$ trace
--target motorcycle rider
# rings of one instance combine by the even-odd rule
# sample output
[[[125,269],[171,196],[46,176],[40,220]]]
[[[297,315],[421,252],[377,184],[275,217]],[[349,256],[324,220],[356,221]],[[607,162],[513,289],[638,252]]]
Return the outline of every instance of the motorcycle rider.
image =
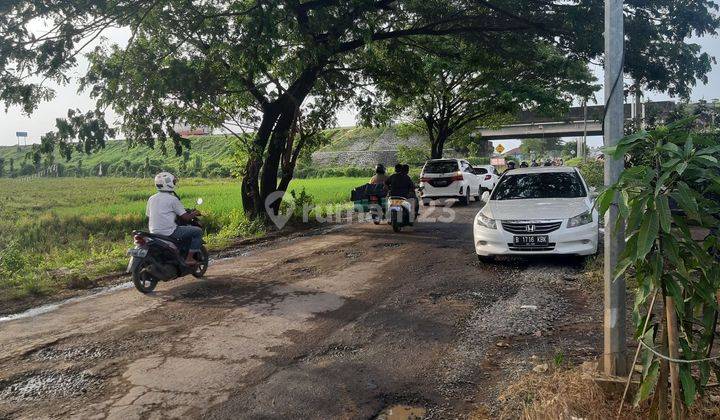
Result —
[[[419,212],[419,205],[415,192],[415,185],[409,175],[409,165],[404,165],[399,163],[395,165],[395,173],[389,177],[385,182],[389,189],[389,196],[395,196],[407,198],[414,206],[415,210],[415,215],[417,216]]]
[[[155,177],[155,182],[158,192],[149,198],[146,207],[146,214],[149,219],[149,229],[151,233],[170,237],[180,242],[189,243],[189,251],[185,261],[186,265],[197,265],[197,260],[193,257],[201,250],[203,230],[196,226],[177,226],[176,217],[184,221],[189,221],[202,214],[196,210],[187,212],[174,190],[179,180],[174,175],[168,172],[160,172]]]

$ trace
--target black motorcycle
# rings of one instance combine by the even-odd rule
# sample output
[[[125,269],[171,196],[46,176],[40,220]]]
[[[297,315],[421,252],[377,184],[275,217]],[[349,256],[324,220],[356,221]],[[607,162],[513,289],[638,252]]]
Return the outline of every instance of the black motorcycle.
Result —
[[[159,281],[169,281],[190,274],[197,278],[203,277],[208,268],[209,254],[205,246],[201,246],[200,252],[196,253],[194,257],[197,261],[196,265],[189,266],[185,262],[189,249],[189,243],[179,241],[174,238],[142,231],[133,231],[135,247],[129,250],[130,260],[128,265],[127,272],[132,274],[133,283],[139,292],[146,293],[152,292]],[[189,225],[203,227],[197,217],[189,221],[183,222],[178,218],[177,225]],[[203,201],[198,200],[198,205]]]

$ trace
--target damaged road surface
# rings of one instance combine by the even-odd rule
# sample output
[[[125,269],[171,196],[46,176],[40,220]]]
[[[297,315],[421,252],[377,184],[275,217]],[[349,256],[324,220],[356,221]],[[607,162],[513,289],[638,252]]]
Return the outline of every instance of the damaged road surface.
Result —
[[[453,208],[457,215],[453,223],[421,223],[397,235],[386,225],[352,224],[322,235],[277,240],[239,256],[216,261],[202,281],[190,277],[159,285],[155,293],[145,296],[130,288],[63,305],[47,313],[0,322],[0,417],[154,418],[163,417],[254,418],[337,418],[480,417],[493,414],[497,396],[513,378],[563,354],[564,360],[591,358],[600,346],[600,300],[585,296],[572,280],[581,269],[567,260],[510,260],[488,265],[479,263],[472,248],[471,222],[480,204]]]

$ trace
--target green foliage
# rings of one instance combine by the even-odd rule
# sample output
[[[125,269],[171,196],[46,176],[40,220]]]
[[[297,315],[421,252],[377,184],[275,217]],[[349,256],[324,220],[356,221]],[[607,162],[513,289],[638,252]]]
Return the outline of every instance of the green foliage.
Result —
[[[409,147],[402,145],[400,145],[397,152],[397,157],[398,161],[413,166],[422,166],[429,157],[428,152],[426,148],[413,147]]]
[[[627,160],[629,165],[621,175],[619,181],[598,197],[600,211],[604,213],[610,206],[614,196],[618,197],[619,218],[626,221],[627,244],[620,258],[615,276],[626,274],[636,281],[636,296],[633,314],[638,339],[643,339],[648,345],[657,346],[653,339],[660,323],[655,319],[647,331],[642,329],[650,297],[658,290],[663,297],[669,296],[674,299],[680,330],[679,344],[682,359],[694,360],[706,357],[714,339],[714,320],[717,309],[716,294],[720,285],[720,265],[718,261],[720,214],[720,145],[720,132],[716,130],[694,130],[695,118],[656,128],[648,132],[642,131],[623,138],[617,146],[605,149],[606,155]],[[685,404],[690,405],[708,382],[710,369],[720,367],[717,361],[709,362],[695,363],[696,370],[682,363],[680,374]],[[651,353],[646,350],[643,358],[645,366],[638,402],[650,395],[657,378],[657,369]],[[708,233],[703,239],[693,238],[693,231]]]
[[[520,148],[523,154],[527,156],[533,155],[538,159],[548,156],[554,152],[559,152],[563,149],[562,141],[558,138],[543,138],[541,139],[523,139]]]
[[[584,162],[580,162],[576,165],[582,173],[583,177],[588,185],[595,188],[597,191],[601,191],[604,187],[604,162],[592,160],[588,160]]]
[[[145,207],[147,199],[155,190],[151,180],[107,177],[78,179],[70,178],[36,179],[0,179],[0,230],[3,234],[3,240],[0,244],[0,305],[6,300],[33,294],[48,294],[67,287],[81,287],[94,277],[123,269],[128,260],[125,252],[132,244],[131,231],[146,226]],[[187,206],[201,196],[204,200],[201,210],[206,228],[206,238],[211,250],[228,245],[237,238],[256,237],[265,233],[265,227],[260,220],[249,220],[243,212],[238,179],[181,179],[178,191],[181,199]],[[346,202],[351,189],[366,182],[369,177],[356,178],[334,178],[292,181],[290,191],[299,191],[298,200],[310,200],[317,204],[340,203]]]
[[[234,146],[235,142],[231,141],[226,136],[216,135],[191,138],[190,149],[186,149],[181,156],[165,155],[159,150],[150,150],[139,147],[131,147],[123,140],[108,141],[103,149],[89,155],[79,153],[73,154],[70,160],[65,160],[57,151],[54,155],[57,166],[65,170],[58,176],[78,177],[89,176],[98,176],[99,166],[103,165],[104,176],[127,177],[150,177],[162,170],[177,170],[180,177],[227,177],[239,171],[232,171],[247,160],[247,153]],[[21,147],[19,151],[14,145],[10,147],[0,147],[0,158],[12,162],[12,174],[22,176],[35,175],[35,168],[24,160],[27,153],[32,151],[31,147]],[[16,174],[15,162],[23,162],[19,174]],[[5,176],[11,177],[11,173],[6,171]],[[47,165],[42,165],[44,170]]]

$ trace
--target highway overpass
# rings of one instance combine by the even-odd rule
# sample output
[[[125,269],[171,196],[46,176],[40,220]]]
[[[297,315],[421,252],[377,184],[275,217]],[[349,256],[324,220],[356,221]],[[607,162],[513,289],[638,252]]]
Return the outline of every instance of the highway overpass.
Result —
[[[570,108],[569,112],[560,117],[549,117],[528,111],[520,113],[515,122],[505,125],[498,129],[482,128],[477,132],[482,140],[497,140],[535,138],[590,136],[603,134],[603,122],[604,106],[574,107]],[[671,101],[643,103],[639,112],[642,117],[661,118],[666,115],[676,107],[676,103]],[[625,103],[625,116],[628,120],[634,118],[634,105]]]

